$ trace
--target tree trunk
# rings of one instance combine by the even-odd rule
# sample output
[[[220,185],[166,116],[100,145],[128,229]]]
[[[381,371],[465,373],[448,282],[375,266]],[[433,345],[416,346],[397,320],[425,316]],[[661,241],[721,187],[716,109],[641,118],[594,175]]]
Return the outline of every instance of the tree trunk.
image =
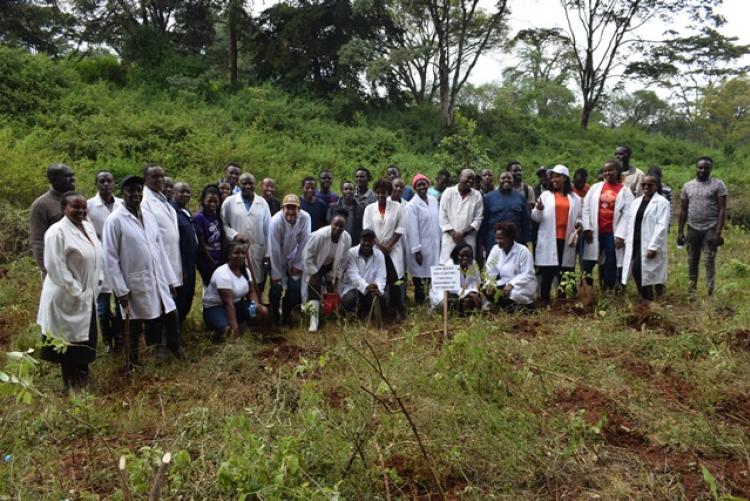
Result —
[[[228,16],[229,34],[230,83],[232,87],[236,87],[238,82],[238,19],[239,15],[238,8],[239,6],[237,0],[230,0]]]
[[[580,126],[583,129],[587,129],[590,121],[591,115],[593,111],[594,107],[594,103],[588,102],[584,102],[581,119]]]

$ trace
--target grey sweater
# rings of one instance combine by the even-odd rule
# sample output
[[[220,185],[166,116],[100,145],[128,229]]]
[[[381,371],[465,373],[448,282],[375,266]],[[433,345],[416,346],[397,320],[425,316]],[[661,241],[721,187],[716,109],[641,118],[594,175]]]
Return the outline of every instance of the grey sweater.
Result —
[[[49,227],[60,220],[63,216],[61,205],[62,194],[51,189],[36,199],[32,204],[30,208],[29,235],[30,247],[35,260],[42,270],[46,271],[44,267],[44,235]]]

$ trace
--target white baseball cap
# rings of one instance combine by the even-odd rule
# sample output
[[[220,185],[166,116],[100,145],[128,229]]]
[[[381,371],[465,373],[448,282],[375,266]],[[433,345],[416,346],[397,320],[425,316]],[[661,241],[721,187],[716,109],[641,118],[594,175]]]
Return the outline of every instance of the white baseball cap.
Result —
[[[569,175],[569,171],[567,167],[561,164],[557,165],[551,169],[551,172],[554,173],[568,177],[570,177]]]

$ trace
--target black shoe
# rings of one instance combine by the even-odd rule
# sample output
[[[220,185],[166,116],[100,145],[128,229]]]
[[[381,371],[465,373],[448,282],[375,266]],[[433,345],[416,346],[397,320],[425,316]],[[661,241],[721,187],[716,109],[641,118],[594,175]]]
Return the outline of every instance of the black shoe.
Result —
[[[170,351],[173,357],[178,360],[184,360],[185,356],[183,352],[180,348],[175,348],[177,349],[170,349]]]

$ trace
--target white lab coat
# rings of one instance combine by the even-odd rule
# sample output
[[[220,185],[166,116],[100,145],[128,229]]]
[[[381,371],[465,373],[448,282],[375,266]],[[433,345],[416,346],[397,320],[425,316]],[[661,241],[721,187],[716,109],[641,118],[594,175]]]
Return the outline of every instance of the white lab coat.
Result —
[[[180,250],[179,232],[176,211],[169,203],[162,202],[154,191],[145,186],[143,187],[143,198],[141,204],[141,211],[152,214],[157,223],[161,233],[163,246],[177,281],[175,285],[177,287],[182,286],[182,264]]]
[[[404,253],[401,240],[405,238],[406,231],[404,211],[401,203],[387,199],[386,203],[384,217],[381,217],[378,207],[378,201],[366,206],[363,217],[363,229],[372,229],[375,233],[377,243],[383,245],[390,241],[396,232],[402,236],[391,251],[390,256],[395,270],[399,278],[404,277],[405,270]]]
[[[444,264],[450,262],[450,254],[455,246],[453,239],[447,232],[451,230],[464,231],[470,226],[475,230],[463,239],[476,251],[476,241],[477,233],[480,229],[483,216],[483,201],[481,193],[473,188],[465,198],[460,195],[457,184],[445,189],[440,199],[439,210],[439,223],[442,237],[439,263]]]
[[[94,226],[97,235],[101,240],[104,223],[111,213],[118,207],[123,205],[122,199],[114,196],[114,203],[111,212],[98,193],[96,195],[87,201],[88,218]]]
[[[441,234],[439,222],[439,201],[434,197],[427,194],[427,201],[422,200],[417,193],[406,206],[405,210],[407,239],[406,239],[409,270],[413,277],[422,278],[431,278],[431,266],[437,265],[440,256]],[[421,252],[423,258],[421,266],[417,264],[414,256],[417,252]]]
[[[669,227],[670,204],[663,196],[655,193],[644,212],[641,227],[641,245],[639,250],[633,250],[633,243],[636,215],[644,196],[637,197],[630,206],[627,216],[627,227],[622,278],[622,283],[626,284],[632,273],[632,266],[633,252],[639,252],[641,259],[642,286],[646,286],[666,283],[668,267],[668,246],[667,239]],[[645,257],[648,250],[656,251],[656,257],[650,260]]]
[[[169,290],[169,285],[177,286],[178,282],[163,245],[162,234],[156,221],[151,213],[142,211],[143,223],[123,206],[117,208],[105,222],[102,241],[105,265],[105,282],[117,297],[128,296],[132,319],[153,319],[175,310],[176,306]],[[124,319],[126,313],[123,309],[122,314]]]
[[[599,261],[599,212],[600,196],[605,182],[599,182],[590,187],[590,188],[583,200],[582,219],[583,231],[591,230],[593,234],[593,240],[590,244],[584,240],[583,260]],[[627,219],[627,211],[634,198],[633,194],[627,186],[623,186],[616,197],[613,224],[614,238],[625,238]],[[624,248],[616,249],[617,267],[622,267]]]
[[[311,218],[307,212],[300,210],[298,214],[297,220],[293,226],[287,222],[282,211],[277,212],[270,220],[267,253],[270,258],[271,266],[271,280],[281,280],[283,289],[287,289],[287,274],[292,267],[303,271],[303,251],[306,242],[311,232]]]
[[[265,269],[263,265],[263,259],[267,255],[266,244],[268,239],[271,216],[269,207],[264,198],[255,194],[250,210],[246,210],[241,193],[237,193],[227,198],[221,206],[221,215],[224,226],[226,238],[231,241],[238,235],[248,238],[250,243],[249,253],[251,257],[257,283],[261,284],[265,279]]]
[[[92,224],[87,221],[82,222],[86,236],[65,216],[59,221],[52,225],[45,234],[44,263],[47,272],[43,285],[37,319],[37,323],[44,334],[70,342],[84,342],[89,340],[90,322],[95,299],[98,295],[103,276],[102,248]]]
[[[539,224],[535,253],[535,261],[538,266],[559,266],[557,251],[555,197],[553,191],[544,191],[539,198],[544,206],[544,211],[539,211],[535,205],[531,215],[532,219]],[[567,246],[567,241],[575,230],[576,224],[580,222],[582,214],[581,199],[577,194],[570,192],[567,197],[570,205],[566,233],[566,242],[561,266],[571,268],[575,267],[576,247]]]
[[[353,289],[357,290],[364,295],[369,284],[376,284],[381,294],[385,294],[386,282],[386,268],[384,255],[378,248],[373,248],[373,254],[367,259],[359,255],[360,246],[358,245],[348,250],[349,254],[346,271],[342,286],[342,295]]]
[[[334,260],[332,266],[332,271],[335,278],[335,291],[341,291],[344,274],[346,270],[349,258],[349,251],[351,247],[351,236],[345,231],[342,232],[337,243],[333,243],[331,239],[331,226],[329,225],[314,231],[307,240],[303,253],[303,262],[304,266],[303,275],[303,284],[308,284],[310,277],[318,272],[325,262],[329,255],[331,246],[335,246]],[[307,286],[302,286],[302,300],[307,302]]]
[[[513,287],[510,294],[509,299],[519,304],[530,304],[534,302],[537,285],[532,254],[526,246],[515,242],[508,253],[496,245],[493,246],[487,259],[486,272],[497,287],[502,288],[510,283]]]

